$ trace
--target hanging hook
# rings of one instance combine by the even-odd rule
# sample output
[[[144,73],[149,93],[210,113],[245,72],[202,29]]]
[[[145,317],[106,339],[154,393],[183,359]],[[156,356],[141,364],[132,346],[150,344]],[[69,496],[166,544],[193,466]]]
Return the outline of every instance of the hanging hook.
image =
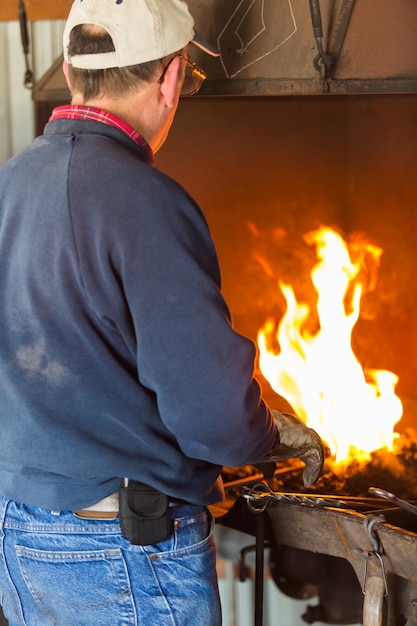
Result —
[[[315,37],[318,51],[318,53],[313,62],[314,67],[320,74],[322,79],[324,91],[328,91],[327,76],[330,71],[332,63],[331,57],[324,51],[323,44],[323,35],[321,15],[319,0],[309,0],[311,17],[312,21],[314,37]]]
[[[381,570],[382,580],[384,584],[384,597],[388,597],[388,587],[384,564],[382,556],[383,552],[383,548],[374,529],[375,524],[379,522],[386,522],[384,516],[380,515],[374,515],[370,514],[365,517],[363,524],[369,538],[373,547],[373,551],[371,551],[366,554],[362,553],[365,559],[364,576],[363,575],[362,591],[365,596],[366,581],[367,577],[368,562],[372,557],[376,557],[379,562]]]
[[[378,554],[382,554],[383,550],[378,537],[375,532],[374,529],[375,524],[379,522],[386,522],[386,521],[383,515],[373,515],[371,514],[366,516],[363,523],[368,536],[374,548],[374,552]]]
[[[30,42],[28,33],[26,12],[24,0],[19,0],[19,18],[21,38],[22,46],[25,58],[26,70],[24,80],[24,86],[30,90],[33,86],[33,73],[30,64]]]

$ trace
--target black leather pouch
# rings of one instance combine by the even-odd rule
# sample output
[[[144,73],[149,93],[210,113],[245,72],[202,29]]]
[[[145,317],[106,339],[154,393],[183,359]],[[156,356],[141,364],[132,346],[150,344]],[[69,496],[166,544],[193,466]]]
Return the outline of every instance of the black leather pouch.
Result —
[[[168,497],[161,492],[145,484],[132,480],[127,481],[123,480],[120,485],[119,492],[119,520],[123,536],[133,545],[151,545],[167,539],[172,534],[173,526],[169,511],[169,504]]]

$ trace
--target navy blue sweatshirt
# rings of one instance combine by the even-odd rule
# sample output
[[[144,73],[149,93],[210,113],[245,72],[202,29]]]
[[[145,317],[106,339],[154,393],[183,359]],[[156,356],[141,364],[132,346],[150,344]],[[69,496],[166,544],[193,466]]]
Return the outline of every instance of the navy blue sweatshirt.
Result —
[[[95,121],[59,120],[47,123],[44,135],[0,168],[0,492],[5,496],[32,505],[59,510],[71,510],[87,506],[116,491],[120,480],[124,476],[147,483],[174,497],[205,505],[222,499],[221,465],[236,466],[258,461],[274,446],[276,435],[272,414],[261,398],[259,385],[253,377],[255,350],[254,343],[233,331],[229,311],[221,294],[218,262],[204,215],[182,187],[152,166],[146,153],[119,130]]]

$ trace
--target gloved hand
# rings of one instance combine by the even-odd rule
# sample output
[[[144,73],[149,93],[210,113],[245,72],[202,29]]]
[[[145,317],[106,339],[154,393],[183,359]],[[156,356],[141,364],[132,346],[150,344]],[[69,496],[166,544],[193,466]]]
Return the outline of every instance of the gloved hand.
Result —
[[[275,421],[279,435],[279,441],[262,461],[272,461],[276,462],[292,458],[299,458],[306,464],[303,473],[303,481],[306,488],[310,487],[323,474],[324,458],[324,448],[321,440],[319,436],[313,429],[309,428],[293,415],[287,414],[282,414],[273,410]]]

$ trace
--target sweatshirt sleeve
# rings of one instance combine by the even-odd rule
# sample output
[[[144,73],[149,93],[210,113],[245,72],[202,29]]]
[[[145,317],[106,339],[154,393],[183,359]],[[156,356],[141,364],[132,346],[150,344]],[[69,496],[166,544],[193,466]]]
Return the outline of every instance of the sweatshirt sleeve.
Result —
[[[258,461],[275,445],[276,433],[272,413],[263,400],[258,382],[254,378],[255,347],[253,342],[237,333],[232,326],[230,313],[221,293],[220,274],[216,254],[207,224],[198,206],[179,185],[156,170],[147,167],[146,180],[138,179],[136,188],[130,189],[123,203],[115,196],[118,206],[113,206],[110,189],[94,227],[94,258],[86,262],[93,304],[104,323],[112,325],[121,336],[137,365],[138,383],[154,394],[160,416],[167,429],[173,434],[184,454],[190,457],[221,465],[236,466]]]

